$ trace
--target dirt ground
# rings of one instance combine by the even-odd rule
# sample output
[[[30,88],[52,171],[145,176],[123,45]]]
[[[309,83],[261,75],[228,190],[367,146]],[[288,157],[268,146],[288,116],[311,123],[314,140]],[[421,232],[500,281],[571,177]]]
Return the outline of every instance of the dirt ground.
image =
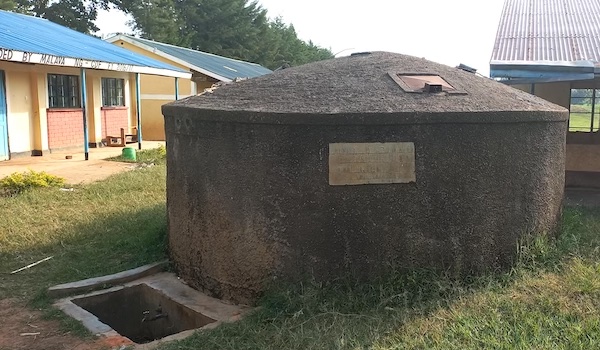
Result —
[[[67,183],[72,184],[88,183],[104,179],[113,174],[134,169],[130,164],[103,160],[121,154],[123,148],[107,147],[102,148],[90,149],[89,158],[88,162],[84,160],[84,153],[79,149],[69,150],[52,153],[46,153],[41,157],[22,156],[6,161],[0,161],[0,178],[7,176],[15,172],[21,172],[29,170],[42,171],[65,178]],[[143,149],[152,149],[164,144],[164,142],[147,141],[143,143]],[[132,144],[127,146],[137,149],[137,144]],[[71,158],[67,160],[67,155]]]
[[[0,350],[87,350],[108,349],[108,347],[100,341],[91,339],[85,340],[69,333],[61,331],[59,322],[55,320],[43,320],[41,313],[26,307],[13,300],[0,300]]]

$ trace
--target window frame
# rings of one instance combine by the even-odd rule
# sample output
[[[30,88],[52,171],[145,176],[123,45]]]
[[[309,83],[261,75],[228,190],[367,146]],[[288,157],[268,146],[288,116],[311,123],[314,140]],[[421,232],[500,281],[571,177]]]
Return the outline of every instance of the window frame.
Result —
[[[102,107],[126,107],[125,88],[125,79],[120,78],[102,77],[101,80]]]
[[[78,75],[47,73],[48,108],[53,109],[81,109],[81,101],[80,78]]]

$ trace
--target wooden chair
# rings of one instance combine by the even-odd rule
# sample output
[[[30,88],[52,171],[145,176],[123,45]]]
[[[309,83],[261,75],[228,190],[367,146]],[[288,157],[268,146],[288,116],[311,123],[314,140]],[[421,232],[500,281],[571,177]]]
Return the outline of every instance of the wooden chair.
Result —
[[[126,134],[125,137],[126,138],[125,142],[128,143],[134,143],[138,142],[138,134],[137,127],[138,126],[130,128],[132,129],[132,133],[130,134]]]
[[[120,136],[111,136],[107,135],[106,138],[106,142],[108,147],[124,147],[126,143],[126,137],[124,128],[120,128]]]
[[[132,127],[132,134],[125,134],[125,129],[123,128],[120,129],[120,136],[112,136],[106,135],[106,142],[108,147],[124,147],[128,143],[134,143],[138,142],[138,136],[137,127]]]

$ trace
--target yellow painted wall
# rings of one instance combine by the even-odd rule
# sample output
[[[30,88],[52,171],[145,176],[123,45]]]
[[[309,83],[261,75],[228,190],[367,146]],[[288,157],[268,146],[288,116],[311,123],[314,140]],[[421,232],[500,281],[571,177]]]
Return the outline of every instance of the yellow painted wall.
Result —
[[[570,171],[583,171],[600,172],[600,145],[594,144],[567,144],[566,153],[566,169]]]
[[[165,140],[164,123],[164,119],[161,110],[162,105],[170,101],[158,100],[146,100],[148,99],[142,101],[142,107],[141,111],[142,115],[142,134],[143,140]]]
[[[568,82],[560,82],[558,83],[551,83],[535,84],[534,88],[534,95],[538,96],[546,100],[567,108],[569,108],[570,102],[570,94],[571,84]],[[531,85],[515,85],[512,87],[531,93]]]
[[[165,104],[175,100],[175,78],[147,75],[143,74],[140,78],[141,86],[141,96],[142,104],[141,108],[142,126],[142,135],[143,139],[157,141],[165,140],[164,125],[164,119],[161,108]],[[160,56],[154,53],[135,46],[129,43],[120,40],[113,43],[116,45],[145,56],[171,65],[186,70],[190,68]],[[184,98],[201,91],[205,88],[212,86],[212,83],[206,82],[196,88],[196,84],[189,79],[185,79],[179,78],[179,94],[180,98]],[[135,88],[132,89],[133,96],[135,96]]]
[[[137,127],[138,123],[137,122],[137,112],[138,108],[136,98],[136,73],[130,73],[128,88],[126,88],[131,100],[130,111],[130,125]]]
[[[5,76],[6,76],[7,118],[9,141],[9,148],[11,153],[20,153],[30,151],[33,145],[34,128],[32,127],[33,123],[33,119],[29,73],[21,71],[11,71],[7,70]]]
[[[80,75],[80,70],[76,68],[59,67],[39,65],[23,64],[0,61],[0,70],[5,70],[6,82],[7,108],[7,119],[9,138],[9,149],[11,154],[22,153],[28,153],[33,150],[48,151],[47,121],[48,95],[47,75],[51,73],[57,74]],[[86,69],[88,102],[87,107],[88,115],[89,137],[90,142],[101,143],[101,108],[102,104],[101,87],[101,77],[108,77],[125,79],[125,96],[126,104],[129,108],[130,120],[135,121],[135,102],[131,98],[130,87],[135,85],[132,80],[135,75],[128,73],[94,70]]]
[[[46,76],[38,73],[34,71],[30,71],[29,74],[31,93],[31,102],[33,126],[33,142],[31,146],[33,150],[44,150],[48,149],[48,136],[47,132],[42,132],[47,130],[47,110],[45,101],[48,99],[47,84]]]

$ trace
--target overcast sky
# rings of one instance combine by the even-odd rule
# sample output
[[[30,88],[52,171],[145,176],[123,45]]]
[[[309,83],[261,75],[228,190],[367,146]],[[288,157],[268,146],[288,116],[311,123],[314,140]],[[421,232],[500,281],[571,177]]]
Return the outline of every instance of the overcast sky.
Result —
[[[499,20],[504,0],[430,0],[426,1],[396,0],[260,0],[261,5],[266,8],[270,17],[281,16],[286,23],[292,23],[301,39],[311,40],[318,45],[328,48],[342,56],[361,51],[388,51],[412,55],[453,66],[463,63],[478,69],[481,74],[489,75],[489,64]],[[99,14],[97,23],[101,34],[132,31],[125,26],[126,16],[113,10],[109,13],[103,12]]]

